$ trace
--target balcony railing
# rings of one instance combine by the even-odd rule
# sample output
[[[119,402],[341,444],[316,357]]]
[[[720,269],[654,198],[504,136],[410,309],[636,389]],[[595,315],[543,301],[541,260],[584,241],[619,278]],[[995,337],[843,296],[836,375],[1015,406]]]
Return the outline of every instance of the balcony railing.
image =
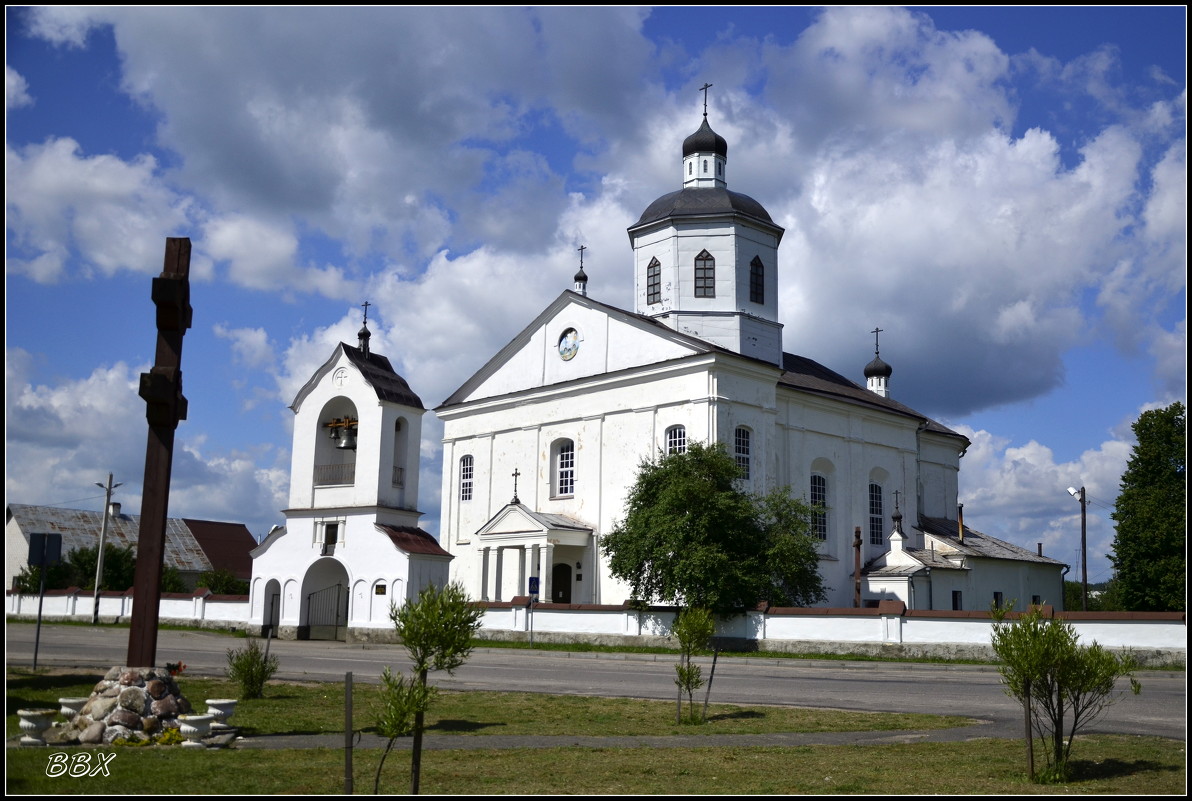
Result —
[[[316,465],[314,471],[314,486],[345,485],[355,484],[355,463],[345,464]]]
[[[392,486],[397,487],[404,487],[404,468],[395,466],[393,469],[392,482]]]

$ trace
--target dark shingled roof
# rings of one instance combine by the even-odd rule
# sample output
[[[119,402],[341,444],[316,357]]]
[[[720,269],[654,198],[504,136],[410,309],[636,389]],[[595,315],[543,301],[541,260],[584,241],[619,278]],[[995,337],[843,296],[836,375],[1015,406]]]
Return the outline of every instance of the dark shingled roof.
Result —
[[[635,224],[629,228],[630,232],[644,225],[674,217],[709,216],[732,214],[748,217],[782,231],[773,221],[770,215],[760,203],[749,196],[720,187],[686,188],[662,196],[650,204]]]
[[[363,376],[376,391],[380,400],[393,402],[418,409],[424,409],[422,402],[401,376],[396,373],[388,359],[384,356],[370,353],[366,355],[361,349],[341,343],[345,353],[351,361],[361,372]]]
[[[783,361],[784,374],[779,378],[779,384],[811,393],[829,396],[927,421],[927,431],[958,437],[963,437],[956,432],[902,404],[874,393],[811,359],[784,352]]]
[[[395,546],[408,554],[420,554],[451,557],[451,554],[442,548],[432,535],[420,528],[415,527],[375,524],[377,529],[387,535]]]
[[[712,130],[705,116],[699,129],[694,133],[686,138],[683,143],[683,158],[698,152],[713,152],[727,159],[727,141]]]

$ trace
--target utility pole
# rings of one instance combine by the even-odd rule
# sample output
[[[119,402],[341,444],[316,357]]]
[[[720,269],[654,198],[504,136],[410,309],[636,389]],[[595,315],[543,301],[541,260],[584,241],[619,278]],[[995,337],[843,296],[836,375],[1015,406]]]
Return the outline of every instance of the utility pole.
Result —
[[[1088,612],[1087,552],[1087,509],[1086,488],[1082,486],[1079,492],[1079,500],[1081,508],[1081,552],[1082,574],[1082,611]]]
[[[113,474],[109,473],[106,485],[99,483],[95,485],[105,489],[105,499],[103,511],[103,517],[99,539],[97,558],[97,566],[95,583],[92,622],[93,626],[99,624],[99,612],[100,596],[103,574],[104,551],[107,532],[112,492],[115,488],[122,486],[122,483],[113,484]]]

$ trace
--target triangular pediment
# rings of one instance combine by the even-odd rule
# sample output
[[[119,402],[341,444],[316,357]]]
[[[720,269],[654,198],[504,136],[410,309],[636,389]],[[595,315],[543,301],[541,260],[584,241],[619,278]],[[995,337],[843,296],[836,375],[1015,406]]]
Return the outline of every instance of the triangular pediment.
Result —
[[[486,541],[501,545],[523,544],[587,545],[592,535],[592,529],[579,522],[561,515],[537,513],[520,503],[511,503],[504,507],[476,532],[477,537],[482,543]]]
[[[698,338],[682,334],[652,319],[601,303],[571,291],[565,291],[548,307],[440,406],[439,410],[479,399],[496,397],[720,351],[718,347]]]

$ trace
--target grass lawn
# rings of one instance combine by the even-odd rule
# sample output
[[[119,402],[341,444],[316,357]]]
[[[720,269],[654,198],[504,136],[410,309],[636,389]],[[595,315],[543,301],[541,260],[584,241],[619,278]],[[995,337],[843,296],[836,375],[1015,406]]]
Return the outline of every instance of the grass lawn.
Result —
[[[1035,785],[1026,780],[1020,741],[985,739],[956,743],[922,743],[857,746],[484,749],[484,734],[593,735],[670,735],[932,729],[965,724],[963,718],[712,704],[705,726],[675,726],[673,702],[489,692],[444,692],[428,715],[429,733],[456,735],[475,742],[476,748],[424,752],[421,790],[431,794],[661,794],[730,793],[753,794],[1047,794],[1059,792],[1094,794],[1182,794],[1186,781],[1185,743],[1160,738],[1095,736],[1079,739],[1073,750],[1074,779],[1066,785]],[[205,750],[106,747],[99,749],[7,749],[6,792],[18,794],[338,794],[344,789],[343,749],[279,750]],[[270,683],[262,700],[242,701],[233,720],[245,735],[342,732],[343,685]],[[57,706],[57,697],[88,694],[100,674],[10,670],[7,675],[6,724],[9,739],[18,734],[16,709],[34,706]],[[80,778],[46,776],[49,754],[64,750],[70,753],[116,753],[107,766],[109,775]],[[181,689],[199,708],[206,697],[237,697],[237,687],[224,680],[182,676]],[[381,792],[405,793],[409,785],[409,753],[395,750],[385,763]],[[379,686],[356,684],[353,695],[356,729],[371,731]],[[371,793],[380,750],[360,748],[354,752],[355,792]]]

